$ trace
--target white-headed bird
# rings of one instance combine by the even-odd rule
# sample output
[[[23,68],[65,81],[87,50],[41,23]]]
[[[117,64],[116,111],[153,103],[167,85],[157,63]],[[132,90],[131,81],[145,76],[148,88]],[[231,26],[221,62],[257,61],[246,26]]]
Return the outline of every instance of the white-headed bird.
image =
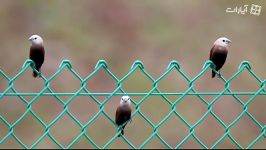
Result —
[[[115,121],[118,126],[124,125],[122,127],[121,134],[124,135],[124,129],[127,123],[124,123],[131,119],[131,109],[130,105],[131,105],[130,97],[128,96],[123,96],[120,101],[120,103],[116,111],[116,116]],[[120,137],[120,133],[119,136],[117,137]]]
[[[43,64],[44,60],[45,52],[43,44],[43,39],[38,35],[32,35],[29,39],[30,42],[31,40],[30,54],[29,56],[31,60],[35,63],[35,69],[40,72],[42,64]],[[36,78],[38,74],[36,71],[33,71],[33,72],[32,76]]]
[[[215,64],[215,68],[214,68],[217,72],[221,69],[225,62],[227,57],[228,49],[229,46],[231,42],[231,40],[229,40],[229,39],[225,37],[220,37],[222,38],[218,38],[214,43],[214,46],[212,47],[210,51],[210,55],[209,59]],[[216,74],[215,71],[212,70],[212,78],[214,78]]]

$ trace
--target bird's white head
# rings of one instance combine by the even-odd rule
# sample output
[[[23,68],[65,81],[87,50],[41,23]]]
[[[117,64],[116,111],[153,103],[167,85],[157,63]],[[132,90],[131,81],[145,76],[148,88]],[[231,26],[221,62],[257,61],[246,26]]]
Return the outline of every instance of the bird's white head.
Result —
[[[120,106],[126,105],[130,105],[131,104],[130,97],[128,96],[122,96],[120,103]]]
[[[214,45],[225,47],[228,47],[230,44],[231,42],[232,41],[225,37],[221,37],[217,39],[214,43]]]
[[[30,42],[31,40],[32,45],[43,45],[43,39],[38,35],[32,35],[29,39]]]

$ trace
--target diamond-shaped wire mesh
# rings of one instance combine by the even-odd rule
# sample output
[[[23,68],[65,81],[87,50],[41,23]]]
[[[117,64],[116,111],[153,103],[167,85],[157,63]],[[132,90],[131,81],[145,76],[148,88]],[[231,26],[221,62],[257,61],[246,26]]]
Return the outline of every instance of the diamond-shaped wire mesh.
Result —
[[[0,102],[12,102],[26,109],[22,114],[12,112],[15,108],[6,112],[0,111],[0,148],[7,143],[16,143],[13,148],[51,148],[45,145],[53,145],[57,148],[77,148],[80,144],[88,146],[82,148],[116,148],[115,143],[119,140],[123,142],[124,148],[150,148],[149,144],[152,142],[158,143],[162,146],[156,148],[181,148],[192,143],[197,144],[199,148],[219,148],[222,142],[232,143],[226,148],[254,148],[255,143],[265,146],[266,134],[266,129],[265,120],[262,121],[256,118],[250,110],[257,97],[263,100],[262,105],[265,105],[266,96],[265,79],[260,79],[252,69],[247,61],[242,62],[236,72],[227,80],[222,75],[220,79],[223,83],[224,87],[220,92],[199,92],[195,86],[196,82],[213,66],[211,61],[205,62],[202,69],[194,78],[190,79],[182,70],[177,61],[171,61],[166,70],[159,78],[155,79],[146,71],[142,62],[137,60],[133,64],[128,72],[120,79],[113,74],[109,69],[107,63],[103,60],[98,61],[92,73],[83,78],[76,72],[68,60],[63,60],[58,69],[50,78],[40,76],[45,86],[38,92],[20,92],[14,87],[14,82],[28,70],[32,70],[32,60],[26,60],[21,69],[13,78],[8,77],[5,72],[0,69],[0,74],[3,82],[7,82],[8,86],[0,93]],[[116,126],[112,114],[115,110],[117,106],[109,103],[114,99],[119,99],[123,95],[128,95],[132,98],[133,108],[131,125],[135,127],[142,126],[144,130],[130,132],[136,134],[139,138],[130,138],[127,134],[119,138],[117,130],[121,127]],[[66,70],[69,72],[78,80],[80,87],[73,92],[55,92],[51,87],[51,83]],[[113,92],[91,92],[86,84],[102,69],[111,79],[115,86]],[[259,86],[258,90],[249,92],[232,91],[230,86],[232,81],[240,75],[244,70],[255,79]],[[184,79],[188,86],[183,92],[162,92],[160,89],[160,82],[172,72],[175,72]],[[128,92],[124,89],[123,85],[136,71],[140,71],[142,74],[151,85],[151,89],[146,92]],[[227,96],[234,100],[229,102],[239,106],[241,110],[238,114],[229,114],[229,121],[225,121],[224,117],[217,114],[213,108],[217,103],[226,102]],[[243,120],[251,126],[256,132],[253,137],[245,140],[238,140],[243,135],[237,135],[233,132],[234,128],[243,128],[238,127],[239,122]],[[209,128],[211,136],[206,139],[198,129],[205,128],[208,123],[212,124],[217,127],[215,129]],[[194,120],[188,117],[186,112],[181,111],[179,106],[186,107],[189,111],[197,113],[199,118]],[[168,108],[161,114],[149,114],[148,110],[143,109],[144,105],[153,106],[148,109],[158,109],[158,113],[163,108]],[[83,103],[83,113],[77,113],[70,107],[74,107],[76,102]],[[49,99],[50,108],[42,108],[40,104],[44,97]],[[205,112],[200,112],[193,106],[186,104],[187,100],[197,103],[197,107],[202,107]],[[103,129],[99,132],[94,130],[100,124],[105,124],[109,129]],[[166,127],[170,133],[176,131],[176,135],[169,137],[167,133],[160,133]],[[37,109],[47,109],[48,118],[41,115]],[[54,113],[49,113],[49,111],[53,111],[53,107],[61,107]],[[12,122],[9,116],[18,116]],[[158,101],[158,106],[153,105],[151,101]],[[32,136],[29,140],[25,140],[25,135]],[[228,106],[228,110],[222,110],[222,112],[232,112]],[[204,96],[213,96],[210,101]],[[241,96],[248,96],[248,99],[243,100]],[[245,133],[246,127],[240,133]],[[84,96],[90,99],[83,100]],[[260,114],[265,118],[266,114]],[[212,142],[206,140],[212,138]],[[110,129],[114,132],[108,133]],[[36,133],[33,137],[32,132]],[[13,102],[13,98],[17,99]]]

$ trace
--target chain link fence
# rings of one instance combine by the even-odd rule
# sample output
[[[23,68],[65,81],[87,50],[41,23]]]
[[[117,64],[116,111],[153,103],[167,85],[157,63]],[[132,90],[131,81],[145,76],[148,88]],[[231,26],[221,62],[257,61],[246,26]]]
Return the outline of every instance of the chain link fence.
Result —
[[[262,98],[265,108],[266,90],[265,86],[266,80],[258,77],[247,61],[242,62],[237,70],[228,80],[223,77],[219,78],[224,86],[223,90],[219,92],[198,92],[194,85],[206,72],[211,70],[213,65],[211,61],[206,61],[201,70],[194,78],[190,79],[181,68],[177,61],[171,61],[166,70],[159,78],[155,79],[148,73],[141,61],[135,61],[128,72],[120,79],[110,71],[107,63],[103,60],[98,61],[93,71],[87,76],[83,78],[76,72],[68,60],[63,60],[58,69],[51,77],[47,78],[41,75],[40,80],[44,82],[44,87],[37,93],[18,92],[14,85],[17,79],[27,71],[32,70],[33,61],[27,60],[23,65],[21,70],[12,78],[0,69],[0,75],[3,81],[8,82],[8,86],[2,91],[0,91],[0,109],[3,101],[9,102],[9,98],[16,97],[25,105],[25,111],[16,119],[12,122],[3,114],[11,114],[13,110],[6,111],[0,110],[0,147],[4,148],[5,143],[11,140],[21,148],[37,148],[45,140],[49,139],[49,142],[54,144],[56,148],[74,148],[81,141],[91,146],[84,148],[117,148],[110,145],[118,141],[123,142],[125,148],[147,148],[149,144],[155,139],[161,146],[156,148],[165,148],[170,149],[183,148],[186,143],[190,144],[191,140],[201,148],[218,148],[226,140],[231,142],[234,147],[227,148],[253,148],[258,143],[266,148],[266,128],[265,121],[258,120],[249,108],[251,104],[255,102],[257,97]],[[127,95],[131,97],[132,101],[132,122],[127,124],[124,136],[118,137],[119,133],[112,114],[107,111],[105,106],[110,102],[112,98],[119,100],[122,95]],[[80,82],[80,88],[73,92],[55,92],[51,87],[50,83],[58,76],[63,73],[63,69],[69,71]],[[217,115],[214,110],[215,104],[220,101],[226,96],[229,97],[240,106],[241,112],[232,121],[228,122],[224,121],[221,116]],[[48,98],[52,98],[60,104],[63,108],[50,122],[46,121],[38,114],[34,106],[43,97]],[[91,80],[100,70],[104,70],[107,75],[115,82],[115,89],[111,92],[92,92],[87,87],[87,82]],[[192,122],[180,112],[177,108],[188,96],[193,96],[194,100],[206,107],[206,110],[199,118]],[[137,71],[140,71],[143,76],[152,83],[152,88],[147,92],[127,92],[123,87],[124,82]],[[184,79],[188,86],[183,92],[164,92],[160,90],[159,82],[172,72],[176,72]],[[71,112],[71,105],[78,97],[88,98],[97,111],[85,121],[81,121],[78,117]],[[156,114],[147,114],[143,107],[144,103],[154,96],[160,97],[167,104],[168,112],[156,122],[149,117]],[[256,80],[258,86],[258,90],[249,92],[232,91],[230,86],[232,81],[240,75],[244,70]],[[202,125],[204,126],[209,116],[220,126],[221,134],[211,143],[206,142],[197,132],[197,128]],[[243,144],[231,132],[244,117],[251,123],[251,127],[258,130],[257,134]],[[63,142],[52,133],[56,130],[52,128],[66,115],[70,120],[62,122],[66,125],[72,123],[75,127],[77,132],[72,139],[60,135],[61,139],[69,139],[68,142]],[[32,123],[27,124],[29,130],[24,132],[34,132],[35,129],[31,131],[34,125],[38,124],[40,134],[29,142],[25,142],[24,137],[18,136],[16,130],[23,124],[25,119],[30,116]],[[172,118],[177,119],[176,130],[183,130],[184,135],[181,137],[176,133],[176,139],[171,137],[172,142],[160,133],[164,125],[170,122]],[[137,144],[133,141],[139,138],[131,139],[129,131],[132,125],[139,126],[144,126],[143,121],[149,129],[149,133],[142,141]],[[110,133],[106,128],[101,129],[101,133],[87,131],[95,126],[100,126],[99,118],[104,118],[107,126],[113,131]],[[106,138],[104,142],[99,142],[96,138],[92,138],[96,133],[99,138]],[[138,136],[142,136],[146,130],[138,131]],[[111,105],[114,113],[118,103]],[[154,110],[161,111],[160,106],[154,106]],[[60,132],[65,132],[71,134],[72,130],[68,129]],[[142,124],[137,124],[137,118],[142,119]],[[171,123],[170,133],[176,127]],[[212,100],[207,100],[205,96],[213,96]],[[248,100],[243,100],[240,96],[248,96]],[[63,126],[55,129],[57,130],[63,130]],[[98,99],[99,96],[104,96],[103,100]],[[89,104],[86,109],[92,109]],[[111,136],[105,137],[105,134],[111,134]],[[62,96],[69,96],[63,100]],[[171,96],[175,97],[173,99],[169,98]],[[137,101],[136,97],[141,97]],[[181,123],[183,127],[179,128]],[[31,97],[30,99],[24,97]],[[48,110],[50,108],[43,108]],[[47,148],[51,147],[42,146]]]

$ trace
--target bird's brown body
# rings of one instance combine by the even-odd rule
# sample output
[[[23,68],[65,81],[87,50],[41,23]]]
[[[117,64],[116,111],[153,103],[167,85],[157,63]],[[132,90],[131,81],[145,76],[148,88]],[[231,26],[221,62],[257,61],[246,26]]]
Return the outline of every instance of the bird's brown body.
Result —
[[[218,71],[221,69],[224,64],[226,60],[228,51],[226,47],[214,45],[211,50],[210,52],[210,56],[209,58],[215,65],[215,70]],[[212,73],[212,78],[214,78],[216,74],[213,70]]]
[[[44,61],[45,51],[43,46],[41,45],[32,45],[30,48],[30,56],[29,56],[31,60],[35,63],[36,70],[40,72],[41,67]],[[35,71],[33,71],[33,77],[35,77],[36,78],[38,73]]]
[[[131,119],[131,109],[129,105],[121,105],[123,106],[119,106],[116,111],[116,116],[115,121],[118,126],[123,125],[122,127],[122,129],[121,134],[124,135],[124,129],[126,125],[126,123],[124,126],[123,124],[129,120]]]

